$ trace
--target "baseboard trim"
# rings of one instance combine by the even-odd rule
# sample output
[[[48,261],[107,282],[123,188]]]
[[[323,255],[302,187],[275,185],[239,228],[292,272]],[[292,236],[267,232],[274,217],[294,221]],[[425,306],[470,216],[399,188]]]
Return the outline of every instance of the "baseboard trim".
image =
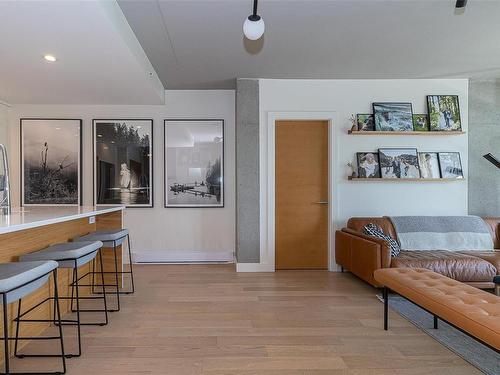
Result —
[[[214,252],[192,251],[137,251],[132,254],[134,262],[139,264],[144,263],[177,263],[181,264],[186,263],[223,263],[234,262],[234,256],[232,251],[218,251]]]
[[[273,272],[275,271],[274,266],[268,264],[254,263],[237,263],[236,266],[236,271],[239,272]]]

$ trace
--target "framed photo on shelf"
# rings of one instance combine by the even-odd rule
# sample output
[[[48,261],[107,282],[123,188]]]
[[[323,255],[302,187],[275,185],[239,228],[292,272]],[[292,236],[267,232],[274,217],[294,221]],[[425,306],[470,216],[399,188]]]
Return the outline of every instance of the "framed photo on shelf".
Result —
[[[461,163],[460,152],[438,152],[440,168],[442,178],[447,178],[454,179],[452,178],[460,179],[464,178],[462,165]]]
[[[373,112],[375,127],[375,131],[413,131],[413,122],[412,103],[373,103]]]
[[[20,123],[21,137],[20,141],[21,155],[21,206],[77,206],[82,204],[82,119],[21,118]]]
[[[94,119],[93,123],[94,161],[94,202],[98,205],[124,205],[128,207],[153,207],[153,120],[149,119]]]
[[[182,208],[205,207],[219,208],[224,207],[224,120],[220,119],[165,119],[164,124],[164,155],[165,159],[164,166],[164,195],[165,207],[177,207]]]
[[[413,114],[413,131],[428,131],[430,130],[429,123],[429,118],[427,114]]]
[[[357,120],[357,125],[358,131],[373,131],[375,130],[374,119],[373,114],[357,114],[356,118]]]
[[[430,179],[434,179],[441,178],[440,166],[438,154],[437,152],[418,152],[419,165],[422,178]]]
[[[428,95],[427,99],[430,127],[430,131],[460,131],[462,130],[460,114],[459,99],[457,95]]]
[[[357,152],[358,178],[381,178],[380,172],[380,168],[379,157],[378,153],[366,152]]]
[[[390,179],[397,178],[405,179],[406,178],[410,179],[421,178],[418,161],[417,148],[380,148],[379,153],[380,167],[381,177]]]

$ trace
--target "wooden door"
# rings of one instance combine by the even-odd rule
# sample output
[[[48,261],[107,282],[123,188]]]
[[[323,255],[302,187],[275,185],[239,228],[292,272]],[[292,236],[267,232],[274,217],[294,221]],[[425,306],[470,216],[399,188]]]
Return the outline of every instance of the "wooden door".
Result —
[[[276,269],[328,269],[328,121],[276,121],[276,127],[275,200],[276,204],[275,219],[275,245]]]

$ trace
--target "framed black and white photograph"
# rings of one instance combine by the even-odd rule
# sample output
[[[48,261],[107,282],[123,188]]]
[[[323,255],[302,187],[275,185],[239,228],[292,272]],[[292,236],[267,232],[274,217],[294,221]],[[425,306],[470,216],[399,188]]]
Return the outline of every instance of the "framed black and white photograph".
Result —
[[[165,169],[165,186],[164,190],[165,198],[165,207],[224,207],[224,120],[203,119],[199,120],[181,119],[168,119],[164,121]]]
[[[420,131],[420,132],[424,131],[428,131],[430,130],[429,125],[428,115],[426,114],[413,114],[413,131]]]
[[[21,148],[21,206],[32,206],[36,205],[45,206],[60,205],[76,206],[82,204],[82,119],[48,119],[24,118],[20,120],[21,134],[20,144]]]
[[[357,153],[358,177],[361,178],[381,178],[380,172],[380,168],[379,157],[378,153],[366,152]]]
[[[411,179],[420,178],[420,170],[418,160],[417,149],[413,148],[381,148],[379,151],[380,169],[382,178],[399,178],[404,179],[406,178]]]
[[[460,113],[459,100],[458,96],[454,95],[427,95],[427,101],[430,125],[430,131],[460,131],[462,130]]]
[[[461,163],[460,152],[439,152],[439,157],[440,169],[442,178],[446,178],[453,179],[453,178],[460,179],[464,178],[462,165]]]
[[[437,152],[419,152],[418,155],[420,170],[422,178],[431,179],[441,178],[439,158]]]
[[[98,205],[124,205],[128,207],[153,207],[153,120],[149,119],[95,119],[93,123],[94,153],[94,202]]]
[[[372,114],[357,114],[357,123],[358,131],[375,131],[374,118]]]
[[[413,122],[412,103],[373,103],[373,113],[376,131],[413,131]]]

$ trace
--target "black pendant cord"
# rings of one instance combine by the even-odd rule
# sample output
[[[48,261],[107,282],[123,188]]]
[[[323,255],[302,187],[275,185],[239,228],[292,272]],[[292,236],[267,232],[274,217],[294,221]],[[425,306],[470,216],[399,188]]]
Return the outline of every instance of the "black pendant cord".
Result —
[[[258,15],[257,14],[258,0],[254,0],[253,7],[253,13],[247,18],[251,21],[258,21],[262,18]]]

